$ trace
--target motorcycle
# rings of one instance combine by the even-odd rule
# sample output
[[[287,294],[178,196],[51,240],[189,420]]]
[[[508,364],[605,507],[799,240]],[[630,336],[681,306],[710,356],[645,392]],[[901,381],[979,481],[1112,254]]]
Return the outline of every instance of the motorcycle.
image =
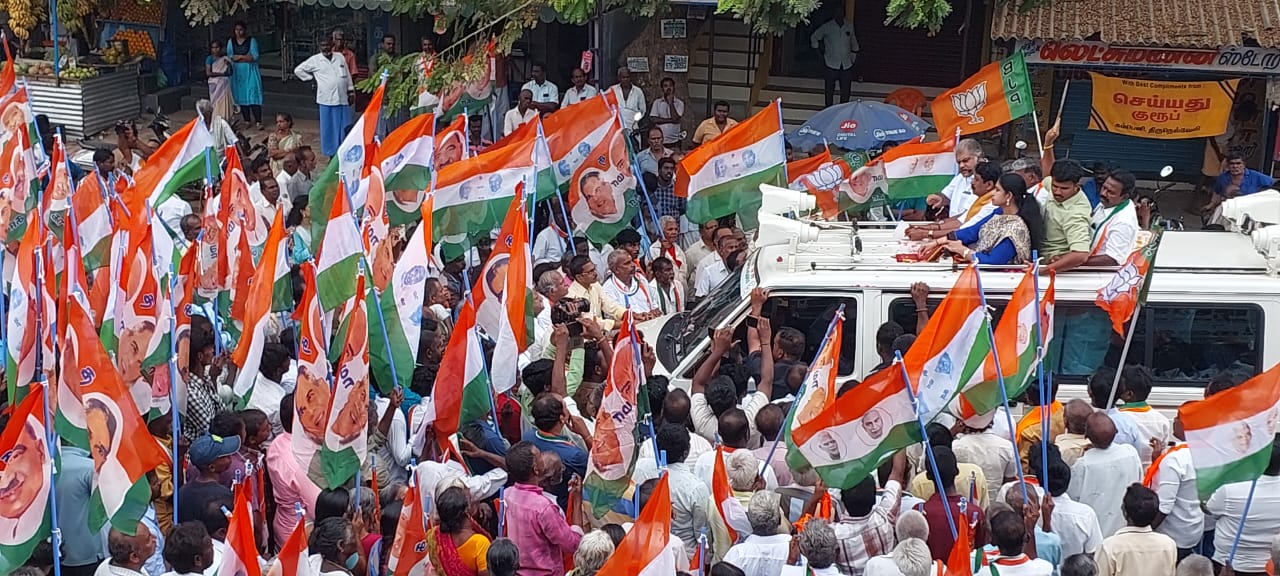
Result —
[[[97,170],[92,158],[96,150],[106,150],[114,152],[118,146],[106,140],[107,131],[104,130],[92,137],[79,139],[77,143],[80,150],[71,156],[71,162],[86,172]],[[160,146],[172,135],[168,117],[161,112],[147,107],[146,112],[152,116],[146,127],[152,132],[151,144],[156,147]],[[135,153],[135,158],[140,161],[140,157]]]

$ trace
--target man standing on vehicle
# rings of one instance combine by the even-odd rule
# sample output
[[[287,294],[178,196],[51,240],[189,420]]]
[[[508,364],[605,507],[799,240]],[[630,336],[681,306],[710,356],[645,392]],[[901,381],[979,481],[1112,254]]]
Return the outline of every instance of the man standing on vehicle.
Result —
[[[1099,192],[1100,204],[1092,210],[1092,243],[1089,255],[1083,265],[1088,266],[1119,266],[1135,248],[1139,231],[1137,213],[1131,198],[1136,185],[1136,180],[1133,174],[1126,170],[1121,169],[1111,171],[1100,187]]]
[[[732,227],[722,225],[714,231],[716,251],[704,258],[698,265],[695,276],[694,296],[699,299],[706,297],[712,289],[716,287],[730,275],[726,262],[729,255],[742,248],[736,238]]]

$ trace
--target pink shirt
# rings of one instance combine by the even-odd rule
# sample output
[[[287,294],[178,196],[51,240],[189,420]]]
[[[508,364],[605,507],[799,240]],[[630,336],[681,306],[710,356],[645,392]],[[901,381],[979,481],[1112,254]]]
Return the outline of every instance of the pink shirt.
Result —
[[[553,501],[543,496],[541,488],[531,485],[518,483],[505,490],[505,527],[509,538],[513,540],[520,552],[521,568],[518,572],[518,576],[563,576],[565,572],[562,553],[576,551],[582,535],[578,527],[567,524],[563,514]]]
[[[306,475],[301,469],[292,451],[291,433],[285,432],[276,437],[269,445],[266,456],[266,466],[273,488],[273,494],[277,507],[277,511],[273,520],[273,532],[277,546],[282,547],[297,524],[298,520],[295,510],[295,503],[302,503],[306,519],[314,519],[314,507],[320,490]]]

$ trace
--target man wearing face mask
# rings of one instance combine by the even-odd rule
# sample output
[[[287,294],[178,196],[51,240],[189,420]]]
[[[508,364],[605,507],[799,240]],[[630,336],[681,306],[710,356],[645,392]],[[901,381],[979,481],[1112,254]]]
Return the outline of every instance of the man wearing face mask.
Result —
[[[224,437],[205,434],[193,441],[188,451],[189,459],[198,472],[194,478],[190,478],[179,490],[179,506],[177,522],[184,522],[198,519],[206,503],[219,498],[233,500],[233,492],[220,482],[220,474],[231,466],[231,457],[239,451],[241,442],[238,436]]]
[[[163,576],[201,576],[205,571],[214,566],[214,554],[212,540],[204,525],[196,520],[177,525],[169,533],[163,553],[165,561],[172,567],[172,571]]]

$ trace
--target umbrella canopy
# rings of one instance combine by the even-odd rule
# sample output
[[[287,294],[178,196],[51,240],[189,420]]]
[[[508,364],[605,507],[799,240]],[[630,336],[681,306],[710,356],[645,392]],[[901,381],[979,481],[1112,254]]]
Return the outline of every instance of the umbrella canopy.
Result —
[[[827,108],[815,114],[802,126],[786,135],[787,141],[794,147],[807,151],[817,145],[830,144],[850,150],[881,148],[885,142],[904,142],[923,135],[930,126],[919,117],[897,106],[880,102],[856,100]]]

